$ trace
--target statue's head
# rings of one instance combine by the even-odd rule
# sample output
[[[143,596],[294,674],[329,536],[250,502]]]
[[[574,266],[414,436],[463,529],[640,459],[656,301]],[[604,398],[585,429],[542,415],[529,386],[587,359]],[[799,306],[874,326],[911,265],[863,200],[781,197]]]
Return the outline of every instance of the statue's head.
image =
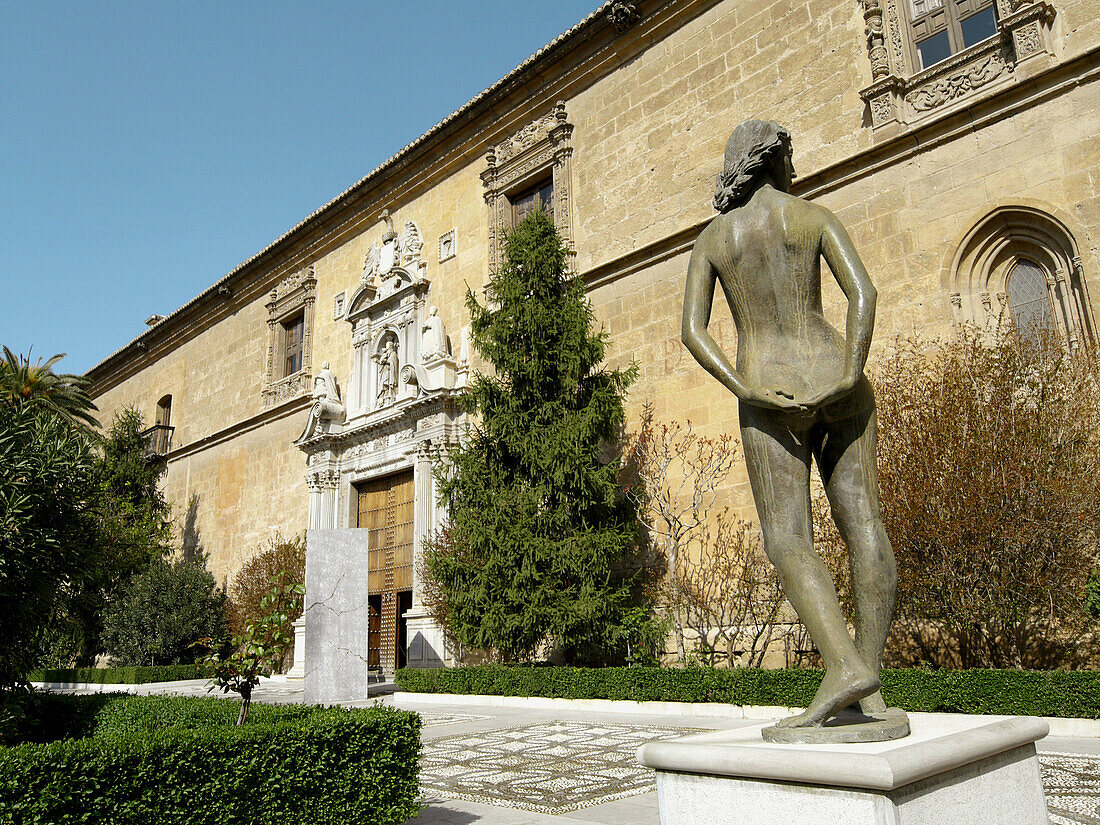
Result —
[[[718,176],[714,205],[717,210],[724,213],[744,204],[767,177],[780,188],[787,192],[794,172],[791,162],[791,136],[788,130],[772,121],[749,120],[741,124],[733,131],[726,145],[723,172]]]

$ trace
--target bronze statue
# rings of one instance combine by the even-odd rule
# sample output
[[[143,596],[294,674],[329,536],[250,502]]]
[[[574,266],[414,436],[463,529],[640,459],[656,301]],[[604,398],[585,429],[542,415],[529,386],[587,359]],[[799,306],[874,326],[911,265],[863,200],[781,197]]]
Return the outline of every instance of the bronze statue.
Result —
[[[770,741],[867,741],[905,736],[909,728],[903,712],[886,708],[879,691],[882,654],[895,605],[897,572],[893,551],[882,524],[877,485],[875,400],[863,372],[873,329],[877,293],[845,229],[830,210],[790,195],[793,173],[790,132],[773,122],[749,121],[738,126],[729,139],[713,205],[721,213],[701,232],[691,254],[683,312],[682,340],[699,363],[737,396],[746,464],[768,556],[778,570],[784,591],[820,652],[828,671],[808,710],[764,732]],[[830,573],[814,549],[809,487],[811,456],[816,459],[836,524],[848,548],[852,575],[855,639],[849,634]],[[736,367],[707,332],[716,282],[721,284],[737,329]],[[821,295],[821,258],[825,260],[848,299],[845,337],[824,319]],[[861,712],[834,720],[838,713],[858,703]],[[838,723],[849,718],[855,723],[845,732]]]

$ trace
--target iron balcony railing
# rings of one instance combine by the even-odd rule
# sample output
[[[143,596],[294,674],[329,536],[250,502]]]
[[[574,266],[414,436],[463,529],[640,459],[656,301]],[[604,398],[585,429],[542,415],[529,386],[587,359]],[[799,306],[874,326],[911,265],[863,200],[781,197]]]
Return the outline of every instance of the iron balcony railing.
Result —
[[[145,440],[145,453],[147,457],[160,457],[166,455],[171,449],[172,438],[175,428],[167,425],[156,425],[144,431],[142,435]]]

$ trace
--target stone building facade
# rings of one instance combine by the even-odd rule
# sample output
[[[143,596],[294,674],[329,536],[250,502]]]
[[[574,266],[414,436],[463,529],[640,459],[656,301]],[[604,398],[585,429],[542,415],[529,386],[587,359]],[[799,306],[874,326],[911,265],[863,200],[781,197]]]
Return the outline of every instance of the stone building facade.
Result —
[[[472,368],[463,300],[467,285],[478,290],[499,258],[502,232],[537,201],[551,209],[610,341],[610,363],[640,365],[627,412],[650,401],[660,419],[689,419],[704,433],[736,432],[734,400],[695,364],[680,342],[680,311],[688,254],[697,234],[714,214],[711,201],[726,138],[736,124],[751,117],[778,120],[794,134],[795,192],[833,209],[848,229],[880,291],[876,347],[908,332],[948,334],[959,321],[1046,313],[1075,348],[1093,343],[1100,270],[1100,0],[617,0],[604,5],[276,241],[91,370],[96,401],[105,415],[132,404],[157,424],[169,498],[196,529],[218,579],[228,578],[275,532],[350,530],[369,558],[370,580],[348,597],[370,608],[341,649],[382,667],[437,663],[449,655],[422,608],[415,559],[421,542],[443,515],[432,493],[431,464],[464,428],[455,400]],[[736,347],[729,313],[717,301],[711,327],[721,345]],[[311,548],[311,592],[335,569]],[[842,326],[844,295],[826,283],[827,312]],[[730,501],[749,515],[752,500],[739,476]],[[333,588],[356,573],[346,559]]]

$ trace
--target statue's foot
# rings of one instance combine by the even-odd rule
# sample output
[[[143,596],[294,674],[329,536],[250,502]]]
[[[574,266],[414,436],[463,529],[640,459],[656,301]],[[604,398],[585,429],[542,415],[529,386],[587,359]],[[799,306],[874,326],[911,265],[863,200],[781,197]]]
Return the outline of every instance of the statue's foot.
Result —
[[[783,729],[812,727],[817,727],[846,707],[878,692],[881,685],[878,675],[864,666],[848,666],[832,668],[827,671],[820,687],[807,709],[803,713],[778,721],[775,727]]]
[[[880,690],[876,690],[875,692],[864,698],[859,701],[859,710],[865,715],[871,716],[884,713],[888,709]]]

